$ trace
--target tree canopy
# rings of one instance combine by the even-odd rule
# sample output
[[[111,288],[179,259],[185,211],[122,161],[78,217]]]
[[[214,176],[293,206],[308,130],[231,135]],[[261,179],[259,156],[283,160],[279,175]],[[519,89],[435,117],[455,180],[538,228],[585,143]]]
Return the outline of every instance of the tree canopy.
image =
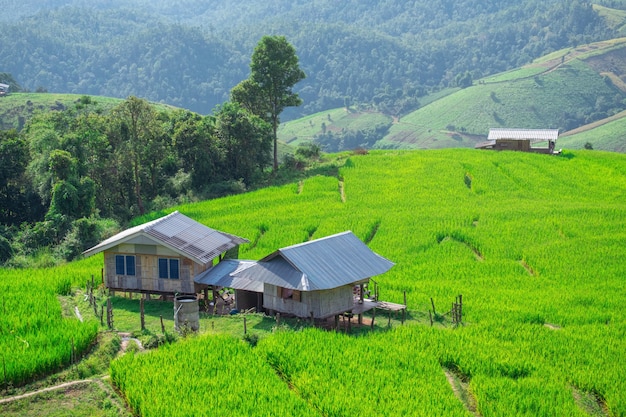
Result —
[[[293,92],[294,85],[305,78],[305,74],[299,66],[299,61],[294,47],[288,42],[284,36],[264,36],[255,47],[250,64],[251,73],[249,78],[236,86],[231,94],[232,100],[241,102],[243,106],[271,124],[273,132],[273,167],[275,171],[278,167],[277,138],[277,131],[280,120],[280,115],[286,107],[299,106],[302,102],[298,94]]]

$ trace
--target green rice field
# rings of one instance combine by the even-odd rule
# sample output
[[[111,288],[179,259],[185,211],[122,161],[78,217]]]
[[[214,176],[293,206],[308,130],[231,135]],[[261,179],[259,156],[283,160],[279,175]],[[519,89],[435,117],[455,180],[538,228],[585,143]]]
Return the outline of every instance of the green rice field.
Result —
[[[626,156],[600,151],[567,151],[559,156],[461,149],[423,151],[380,151],[348,157],[337,176],[318,176],[296,183],[226,198],[173,208],[211,227],[250,239],[251,243],[240,247],[240,258],[258,259],[279,248],[351,229],[373,250],[397,264],[387,273],[377,277],[382,300],[401,303],[406,292],[410,319],[404,324],[356,336],[313,328],[268,331],[254,346],[235,336],[204,334],[146,353],[128,353],[111,364],[111,377],[135,413],[144,416],[224,415],[245,416],[317,415],[321,416],[390,415],[433,416],[626,416],[626,291]],[[97,257],[45,273],[53,283],[64,273],[78,286],[81,276],[101,273]],[[431,327],[426,318],[433,299],[439,315],[448,311],[458,294],[463,294],[463,324],[456,327],[438,321]],[[11,330],[1,315],[0,326],[4,340]],[[56,284],[39,284],[53,295]],[[19,272],[8,271],[19,282]]]

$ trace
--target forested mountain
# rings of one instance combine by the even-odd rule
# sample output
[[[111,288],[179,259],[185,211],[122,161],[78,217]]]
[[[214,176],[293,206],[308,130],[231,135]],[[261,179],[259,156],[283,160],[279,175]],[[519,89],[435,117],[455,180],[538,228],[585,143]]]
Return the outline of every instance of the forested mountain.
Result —
[[[578,0],[564,2],[556,0],[499,1],[461,0],[372,1],[352,0],[337,2],[329,0],[268,2],[223,0],[218,2],[205,0],[167,1],[123,0],[7,0],[0,28],[1,72],[10,73],[24,89],[107,96],[123,98],[131,95],[186,108],[205,114],[227,99],[230,89],[248,75],[249,56],[256,42],[265,34],[284,34],[295,47],[307,77],[295,87],[305,104],[284,115],[285,119],[351,103],[374,105],[383,112],[396,115],[415,109],[424,94],[447,86],[464,85],[474,79],[519,66],[545,54],[565,47],[613,37],[619,25],[599,16],[589,2]],[[604,1],[607,7],[623,7],[622,1]]]

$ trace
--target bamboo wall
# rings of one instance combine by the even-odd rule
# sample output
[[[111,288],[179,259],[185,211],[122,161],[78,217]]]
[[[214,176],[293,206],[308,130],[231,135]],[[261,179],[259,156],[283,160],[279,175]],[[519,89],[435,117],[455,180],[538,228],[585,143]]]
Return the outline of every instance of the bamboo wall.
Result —
[[[105,286],[110,289],[128,291],[163,293],[182,293],[191,294],[196,292],[193,277],[212,266],[198,264],[188,258],[182,257],[177,253],[166,248],[154,245],[122,244],[105,251]],[[179,260],[179,279],[167,279],[159,278],[158,258],[173,258]],[[135,255],[135,276],[116,275],[115,255]]]
[[[312,311],[315,318],[325,318],[351,310],[354,304],[353,295],[353,285],[348,285],[328,290],[300,292],[299,297],[289,298],[282,298],[282,288],[265,283],[264,290],[263,307],[268,310],[273,310],[283,313],[292,314],[298,317],[309,318]]]
[[[498,150],[508,150],[523,151],[527,152],[531,150],[530,140],[517,140],[497,139],[493,149]]]

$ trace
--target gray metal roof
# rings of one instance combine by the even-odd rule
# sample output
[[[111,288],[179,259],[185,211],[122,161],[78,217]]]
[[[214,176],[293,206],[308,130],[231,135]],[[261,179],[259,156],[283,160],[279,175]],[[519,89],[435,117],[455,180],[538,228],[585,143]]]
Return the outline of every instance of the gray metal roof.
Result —
[[[177,211],[166,216],[125,230],[115,235],[82,253],[86,256],[90,256],[120,244],[142,237],[163,245],[180,254],[202,264],[207,264],[222,253],[240,244],[248,242],[246,239],[212,229],[195,221]]]
[[[256,264],[256,262],[243,260],[230,259],[226,259],[221,261],[216,265],[210,269],[196,276],[194,280],[196,283],[237,289],[258,292],[263,292],[264,282],[236,276],[237,273]]]
[[[531,142],[548,141],[556,141],[558,137],[558,129],[520,129],[498,128],[490,128],[488,136],[488,140],[508,139],[511,140],[530,140]]]
[[[394,263],[373,252],[359,239],[352,232],[349,231],[308,242],[283,248],[260,260],[257,264],[238,272],[236,276],[287,288],[305,291],[322,290],[334,288],[355,283],[371,277],[388,271]]]

